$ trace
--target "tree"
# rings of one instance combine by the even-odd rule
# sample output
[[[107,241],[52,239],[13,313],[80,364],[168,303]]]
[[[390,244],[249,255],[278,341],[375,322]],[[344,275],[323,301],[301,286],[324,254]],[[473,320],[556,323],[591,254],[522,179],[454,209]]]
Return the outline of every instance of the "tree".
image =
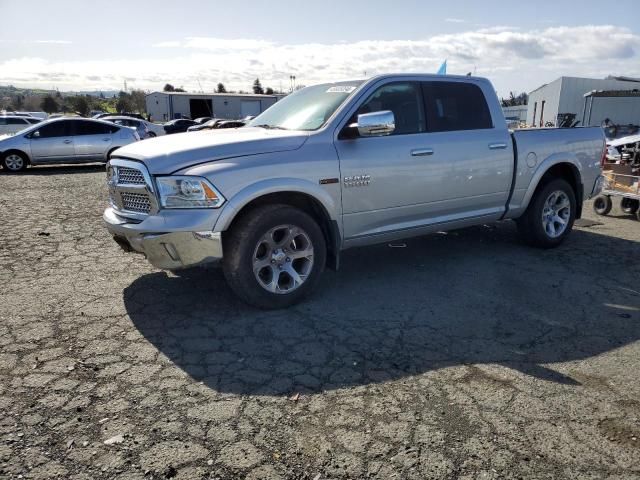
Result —
[[[254,94],[264,94],[264,91],[260,82],[259,78],[256,78],[253,84],[253,90]]]
[[[132,109],[137,112],[141,113],[146,111],[146,96],[143,90],[131,90],[129,96],[131,101]]]
[[[77,96],[70,99],[74,110],[81,115],[84,116],[88,115],[90,109],[90,105],[88,99],[84,96]]]
[[[267,87],[265,91],[265,94],[269,95],[273,95],[274,94],[274,90],[270,87]]]
[[[502,107],[526,105],[528,104],[528,96],[524,91],[517,96],[511,91],[508,99],[501,98],[501,103]]]
[[[217,84],[216,93],[227,93],[227,91],[223,83],[219,83]]]
[[[164,85],[163,91],[168,92],[173,92],[175,91],[175,87],[172,85],[168,83]]]
[[[116,108],[117,112],[128,112],[132,110],[132,103],[130,95],[124,91],[120,91],[118,95],[118,99],[116,103]]]
[[[43,99],[41,105],[42,110],[46,112],[47,113],[54,113],[58,111],[58,105],[55,99],[50,95],[46,95]]]

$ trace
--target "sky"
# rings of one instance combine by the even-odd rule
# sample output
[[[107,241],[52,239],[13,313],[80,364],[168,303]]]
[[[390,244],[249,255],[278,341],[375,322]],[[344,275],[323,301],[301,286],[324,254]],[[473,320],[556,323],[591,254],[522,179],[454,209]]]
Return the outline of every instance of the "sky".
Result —
[[[637,21],[638,0],[594,1],[538,0],[525,2],[509,1],[347,0],[246,2],[154,0],[150,1],[0,0],[0,84],[66,90],[121,90],[126,79],[128,89],[161,90],[166,82],[193,91],[212,91],[220,81],[229,89],[250,90],[254,79],[259,77],[263,86],[287,90],[294,74],[298,85],[357,78],[392,72],[435,72],[446,58],[450,75],[471,73],[491,79],[500,95],[534,89],[563,75],[602,78],[608,75],[640,76],[640,25]]]

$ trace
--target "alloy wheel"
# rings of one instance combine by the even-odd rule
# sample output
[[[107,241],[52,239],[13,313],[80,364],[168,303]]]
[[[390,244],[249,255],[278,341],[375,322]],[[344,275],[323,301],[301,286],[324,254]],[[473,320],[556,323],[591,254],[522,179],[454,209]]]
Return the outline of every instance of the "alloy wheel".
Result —
[[[542,214],[542,221],[545,232],[550,238],[556,238],[562,235],[567,228],[570,219],[571,207],[569,198],[565,192],[559,190],[553,192],[549,195],[544,203]]]
[[[7,168],[12,171],[18,171],[24,168],[24,159],[20,155],[14,154],[9,154],[5,159],[4,163]]]
[[[306,281],[312,270],[314,261],[314,248],[309,236],[302,228],[292,225],[279,225],[266,232],[257,243],[253,256],[253,271],[256,279],[262,288],[274,294],[287,294],[297,289]]]

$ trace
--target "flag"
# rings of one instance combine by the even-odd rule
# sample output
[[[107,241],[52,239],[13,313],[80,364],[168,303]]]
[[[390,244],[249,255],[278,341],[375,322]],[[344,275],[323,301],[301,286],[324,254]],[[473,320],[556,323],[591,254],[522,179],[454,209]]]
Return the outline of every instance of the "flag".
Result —
[[[437,75],[446,75],[447,65],[447,60],[445,60],[441,65],[437,72]]]

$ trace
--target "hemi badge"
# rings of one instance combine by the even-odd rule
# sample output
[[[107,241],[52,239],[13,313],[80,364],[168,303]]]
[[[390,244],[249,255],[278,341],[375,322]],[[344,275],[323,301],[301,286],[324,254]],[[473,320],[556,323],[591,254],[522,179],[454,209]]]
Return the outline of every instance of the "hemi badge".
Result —
[[[332,184],[339,183],[339,179],[337,178],[328,178],[324,179],[320,179],[319,182],[320,185]]]

